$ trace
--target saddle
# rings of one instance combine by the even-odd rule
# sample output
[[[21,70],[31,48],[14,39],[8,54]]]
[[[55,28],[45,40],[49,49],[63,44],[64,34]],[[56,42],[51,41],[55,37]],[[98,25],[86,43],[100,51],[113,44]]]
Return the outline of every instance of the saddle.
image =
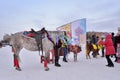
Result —
[[[28,37],[34,38],[42,36],[41,37],[43,40],[45,37],[43,33],[41,31],[41,34],[39,30],[39,32],[35,31],[32,29],[30,30],[32,31],[24,31],[23,34],[24,35]]]
[[[95,50],[103,48],[102,47],[102,45],[100,45],[92,44],[92,45]]]
[[[38,31],[40,32],[33,30],[35,29],[31,29],[31,31],[24,31],[23,34],[28,37],[34,38],[37,44],[39,50],[40,52],[40,48],[42,51],[42,39],[46,38],[45,37],[42,31]]]

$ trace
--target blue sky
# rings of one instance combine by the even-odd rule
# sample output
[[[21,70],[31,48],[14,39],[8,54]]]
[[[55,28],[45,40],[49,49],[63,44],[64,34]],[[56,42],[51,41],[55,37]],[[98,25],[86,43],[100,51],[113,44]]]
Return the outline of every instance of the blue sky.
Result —
[[[70,22],[74,21],[78,19],[85,18],[87,19],[87,31],[107,31],[112,32],[110,31],[117,32],[117,27],[120,27],[120,0],[0,0],[0,34],[2,35],[5,33],[14,33],[20,31],[27,30],[31,30],[29,29],[33,28],[36,30],[38,30],[44,27],[49,30],[54,30],[58,27]]]

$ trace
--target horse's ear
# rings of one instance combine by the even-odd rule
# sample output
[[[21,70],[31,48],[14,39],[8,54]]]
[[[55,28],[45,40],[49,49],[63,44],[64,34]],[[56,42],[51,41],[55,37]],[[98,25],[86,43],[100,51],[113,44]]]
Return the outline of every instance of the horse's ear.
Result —
[[[44,27],[40,30],[45,30],[45,27]]]

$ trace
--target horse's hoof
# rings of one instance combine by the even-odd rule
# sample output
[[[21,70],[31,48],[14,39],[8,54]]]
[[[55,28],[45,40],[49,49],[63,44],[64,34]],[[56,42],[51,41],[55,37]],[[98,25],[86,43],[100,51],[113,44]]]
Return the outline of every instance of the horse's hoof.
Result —
[[[18,67],[14,68],[19,71],[21,71],[21,68],[16,68]]]
[[[45,71],[49,71],[49,68],[47,67],[46,66]]]

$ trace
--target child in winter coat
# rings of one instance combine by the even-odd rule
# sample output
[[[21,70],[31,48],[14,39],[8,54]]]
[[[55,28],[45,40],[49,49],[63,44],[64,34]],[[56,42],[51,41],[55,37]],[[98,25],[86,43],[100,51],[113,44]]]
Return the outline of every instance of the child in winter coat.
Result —
[[[101,41],[103,40],[99,39],[98,44],[104,45],[106,50],[105,55],[106,59],[108,64],[106,66],[110,67],[114,67],[114,65],[111,59],[110,58],[111,55],[115,55],[115,50],[112,40],[112,36],[109,34],[107,34],[105,40],[106,41]],[[116,58],[117,60],[117,57]]]

